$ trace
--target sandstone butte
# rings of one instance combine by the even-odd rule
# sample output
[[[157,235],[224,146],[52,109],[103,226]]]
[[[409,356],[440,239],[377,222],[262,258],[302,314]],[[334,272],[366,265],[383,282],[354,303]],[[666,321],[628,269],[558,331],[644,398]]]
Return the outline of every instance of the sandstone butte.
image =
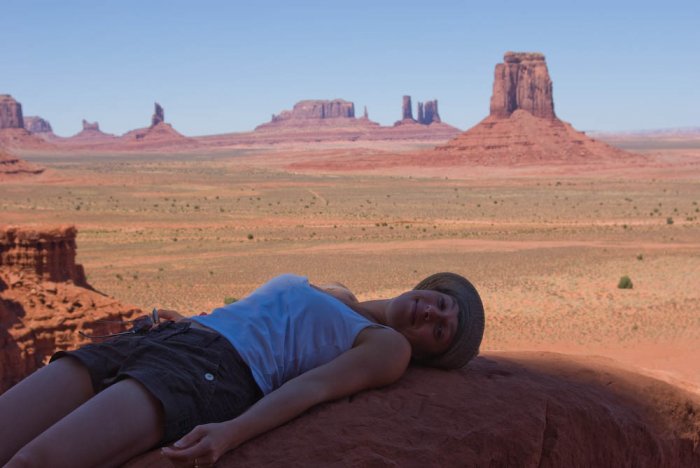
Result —
[[[477,358],[464,369],[452,371],[412,367],[400,381],[388,387],[369,391],[317,406],[292,421],[226,454],[216,466],[454,466],[650,466],[659,467],[700,466],[700,396],[661,381],[624,370],[608,359],[537,352],[491,352]],[[89,341],[77,333],[100,334],[122,330],[122,320],[141,313],[99,293],[87,284],[82,266],[76,263],[76,229],[71,226],[41,229],[0,228],[0,392],[41,366],[55,350],[73,348]],[[129,461],[128,467],[172,467],[156,449]]]
[[[31,133],[36,134],[53,134],[53,130],[49,122],[41,117],[35,116],[24,116],[24,128]]]
[[[160,104],[154,102],[154,113],[151,119],[151,124],[149,127],[133,130],[122,135],[121,140],[128,144],[136,144],[141,147],[149,145],[157,146],[162,145],[179,145],[192,146],[196,145],[195,140],[186,137],[173,128],[172,125],[165,122],[164,110]]]
[[[458,164],[467,162],[482,165],[513,165],[547,163],[594,163],[608,161],[643,161],[642,157],[615,148],[587,136],[555,116],[552,86],[544,55],[540,53],[508,52],[504,56],[504,62],[496,65],[489,115],[475,126],[443,145],[436,147],[433,157]]]
[[[57,350],[73,349],[90,341],[78,333],[101,334],[117,332],[124,329],[123,319],[129,319],[139,313],[138,309],[123,304],[93,289],[86,281],[83,267],[75,262],[76,250],[76,228],[69,226],[42,229],[8,227],[0,228],[0,393],[46,363],[49,357]]]
[[[22,111],[21,103],[17,102],[12,96],[5,94],[0,94],[0,146],[28,148],[35,149],[35,148],[44,149],[52,147],[38,136],[33,135],[25,129],[25,123]]]

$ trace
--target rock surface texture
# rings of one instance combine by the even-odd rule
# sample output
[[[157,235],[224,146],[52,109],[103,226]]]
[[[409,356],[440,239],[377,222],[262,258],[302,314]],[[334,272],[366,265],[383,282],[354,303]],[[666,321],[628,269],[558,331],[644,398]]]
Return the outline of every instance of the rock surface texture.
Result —
[[[552,85],[543,55],[538,53],[521,53],[507,52],[503,63],[496,65],[495,79],[491,101],[491,114],[475,126],[443,145],[436,147],[431,158],[431,164],[453,165],[458,164],[497,165],[509,166],[546,164],[593,164],[644,161],[644,157],[623,151],[591,138],[555,116],[552,95]]]
[[[491,98],[490,115],[498,117],[508,117],[515,111],[519,109],[527,111],[534,116],[550,119],[555,118],[551,79],[550,79],[544,55],[540,53],[528,53],[506,52],[504,56],[504,63],[496,64],[494,76],[493,93]]]
[[[53,131],[51,126],[49,122],[41,117],[35,116],[28,116],[24,118],[24,128],[31,133],[52,133]]]
[[[56,350],[72,349],[91,341],[77,333],[103,334],[121,331],[125,328],[123,321],[136,315],[140,310],[125,305],[94,290],[87,284],[83,267],[75,262],[76,248],[76,229],[70,226],[38,230],[12,227],[0,228],[0,370],[0,392],[4,391],[30,373],[41,367]]]
[[[659,467],[700,466],[700,396],[661,381],[625,370],[604,358],[578,357],[552,353],[514,352],[510,353],[490,353],[475,360],[466,369],[451,371],[412,367],[400,381],[386,388],[368,391],[314,408],[300,417],[229,452],[216,464],[220,467],[329,466],[399,466],[540,467],[637,466]],[[172,467],[156,450],[128,462],[127,467]]]
[[[21,104],[9,95],[5,94],[0,94],[0,129],[11,128],[24,128],[24,124]]]

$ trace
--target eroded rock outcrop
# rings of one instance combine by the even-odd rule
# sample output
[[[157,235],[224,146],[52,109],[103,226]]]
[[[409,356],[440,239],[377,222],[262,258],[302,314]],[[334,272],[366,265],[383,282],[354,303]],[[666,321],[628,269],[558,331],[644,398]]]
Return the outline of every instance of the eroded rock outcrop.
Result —
[[[552,95],[552,85],[543,55],[539,53],[521,53],[507,52],[504,57],[504,62],[496,65],[490,115],[475,126],[435,149],[438,154],[431,158],[431,164],[449,165],[471,163],[481,165],[508,166],[542,164],[561,164],[642,163],[645,157],[623,151],[591,138],[555,116]]]
[[[34,229],[11,227],[0,228],[0,370],[0,392],[4,391],[27,375],[43,365],[56,350],[71,349],[91,341],[78,332],[97,335],[122,331],[125,327],[123,320],[131,318],[141,311],[135,308],[127,306],[92,289],[86,281],[82,266],[75,262],[76,248],[76,228],[69,226],[45,229]]]
[[[13,128],[24,128],[24,123],[21,104],[14,99],[11,95],[4,94],[0,94],[0,129]]]
[[[29,163],[13,155],[0,147],[0,180],[11,177],[24,175],[39,174],[43,172],[44,168],[31,163]]]
[[[506,52],[504,56],[504,63],[497,64],[495,68],[493,90],[490,107],[490,115],[497,117],[507,117],[519,109],[527,111],[534,116],[548,119],[555,118],[552,87],[544,55],[540,53],[519,52]]]
[[[700,397],[661,381],[625,370],[608,359],[570,356],[552,353],[515,352],[511,353],[489,353],[476,359],[465,369],[450,371],[413,367],[397,383],[385,388],[367,391],[313,408],[302,416],[227,453],[216,465],[222,467],[277,467],[282,459],[288,467],[325,466],[458,466],[481,467],[508,466],[536,467],[589,466],[652,466],[657,467],[700,466]],[[130,462],[127,467],[171,467],[157,450]]]
[[[28,116],[24,118],[24,128],[31,133],[35,134],[42,133],[53,133],[52,127],[48,121],[40,117],[36,116]]]

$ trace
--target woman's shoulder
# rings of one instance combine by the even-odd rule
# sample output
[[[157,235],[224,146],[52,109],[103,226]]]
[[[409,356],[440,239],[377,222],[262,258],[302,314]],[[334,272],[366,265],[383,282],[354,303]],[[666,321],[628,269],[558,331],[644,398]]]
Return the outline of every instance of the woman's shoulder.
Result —
[[[315,286],[317,285],[311,285],[314,287],[325,292],[339,300],[347,304],[350,303],[358,303],[358,300],[351,290],[341,283],[337,282],[331,282]]]

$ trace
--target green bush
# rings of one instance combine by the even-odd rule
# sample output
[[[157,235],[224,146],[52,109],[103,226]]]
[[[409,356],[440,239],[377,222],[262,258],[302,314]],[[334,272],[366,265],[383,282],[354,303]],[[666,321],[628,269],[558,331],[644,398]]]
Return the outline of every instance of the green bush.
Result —
[[[626,275],[621,277],[618,283],[618,288],[621,289],[631,289],[633,288],[633,284],[629,276]]]
[[[224,304],[227,305],[237,302],[238,299],[234,297],[230,296],[226,296],[224,299]]]

